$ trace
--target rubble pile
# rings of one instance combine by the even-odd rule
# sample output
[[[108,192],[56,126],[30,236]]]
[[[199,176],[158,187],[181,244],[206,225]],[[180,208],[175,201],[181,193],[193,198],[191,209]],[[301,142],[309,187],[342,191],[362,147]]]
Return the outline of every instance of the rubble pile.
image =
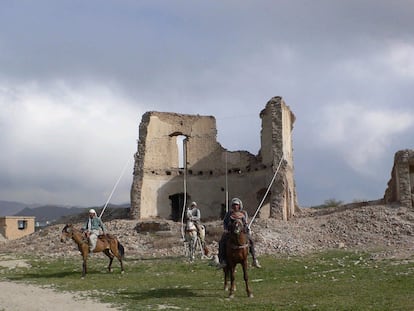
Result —
[[[409,257],[414,249],[414,211],[401,206],[377,205],[352,208],[341,208],[337,207],[318,209],[301,209],[300,213],[288,221],[273,219],[256,219],[252,226],[252,233],[256,243],[256,251],[259,255],[263,254],[284,255],[302,255],[328,249],[340,248],[353,250],[370,251],[376,257]],[[105,223],[110,233],[116,236],[125,248],[126,258],[160,257],[165,256],[180,256],[184,254],[184,248],[181,233],[181,224],[176,222],[158,219],[150,220],[151,225],[143,225],[141,221],[122,219],[108,219]],[[57,257],[80,256],[76,244],[72,241],[61,242],[61,231],[64,224],[50,226],[21,239],[10,241],[0,240],[0,252],[23,254],[34,254],[40,256]],[[222,226],[221,221],[206,222],[207,232],[206,241],[211,254],[217,253],[217,245]],[[161,231],[142,230],[148,228],[156,228]],[[80,228],[84,223],[75,223],[75,227]]]

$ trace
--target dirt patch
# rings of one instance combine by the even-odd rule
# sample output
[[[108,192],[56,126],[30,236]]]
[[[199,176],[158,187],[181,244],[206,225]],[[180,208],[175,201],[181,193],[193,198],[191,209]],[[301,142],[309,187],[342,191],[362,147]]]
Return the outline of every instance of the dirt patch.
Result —
[[[8,282],[0,282],[0,310],[14,311],[29,310],[35,311],[54,310],[57,308],[61,311],[86,310],[86,311],[103,310],[118,310],[107,304],[98,303],[90,299],[79,299],[74,296],[74,294],[57,292],[49,288],[43,288],[27,284]]]

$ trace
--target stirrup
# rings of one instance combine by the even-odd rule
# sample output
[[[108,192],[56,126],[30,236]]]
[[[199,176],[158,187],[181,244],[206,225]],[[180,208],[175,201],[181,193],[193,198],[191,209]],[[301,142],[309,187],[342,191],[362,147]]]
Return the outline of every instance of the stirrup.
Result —
[[[257,268],[261,268],[261,266],[258,260],[256,258],[253,262],[252,266]]]

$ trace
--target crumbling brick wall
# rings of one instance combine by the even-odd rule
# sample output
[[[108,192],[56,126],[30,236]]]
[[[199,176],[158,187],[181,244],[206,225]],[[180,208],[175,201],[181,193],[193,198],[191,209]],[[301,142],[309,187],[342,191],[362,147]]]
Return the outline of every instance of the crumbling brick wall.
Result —
[[[400,204],[409,208],[414,208],[414,150],[407,149],[405,150],[401,150],[397,152],[394,157],[394,163],[391,174],[391,178],[388,183],[388,186],[385,192],[384,196],[384,200],[387,204],[396,202]]]
[[[242,200],[249,215],[254,215],[259,205],[263,200],[263,206],[258,216],[263,218],[274,217],[289,219],[298,210],[294,174],[291,134],[295,117],[281,97],[273,97],[259,115],[262,119],[261,148],[258,155],[253,155],[246,151],[228,151],[217,142],[216,122],[214,117],[150,111],[144,114],[139,127],[138,149],[136,154],[131,191],[131,219],[142,219],[156,217],[179,220],[183,210],[191,201],[197,201],[203,218],[219,219],[227,207],[227,200],[237,196]],[[183,153],[181,156],[176,137],[183,137]],[[275,174],[275,180],[266,197],[264,195]],[[180,168],[179,161],[182,155],[185,164]]]

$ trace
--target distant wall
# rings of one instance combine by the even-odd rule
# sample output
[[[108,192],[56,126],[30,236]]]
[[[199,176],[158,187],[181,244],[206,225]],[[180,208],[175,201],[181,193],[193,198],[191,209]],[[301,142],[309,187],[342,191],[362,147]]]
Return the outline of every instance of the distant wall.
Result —
[[[257,155],[253,155],[246,151],[228,151],[217,142],[216,122],[214,116],[203,116],[151,111],[144,114],[139,127],[139,137],[131,189],[131,219],[140,219],[156,217],[177,220],[181,219],[183,207],[196,200],[204,218],[218,219],[222,217],[227,207],[226,192],[228,190],[228,199],[239,197],[250,215],[254,214],[279,166],[279,171],[258,216],[262,218],[274,217],[288,219],[293,216],[298,209],[294,175],[292,139],[291,134],[295,117],[281,97],[273,97],[259,114],[262,120],[261,141],[261,149]],[[285,159],[280,161],[283,153]]]
[[[405,150],[401,150],[397,152],[394,157],[394,164],[391,173],[391,178],[388,183],[388,186],[385,192],[384,197],[384,201],[387,203],[392,203],[396,202],[402,205],[410,208],[414,208],[414,150],[407,149]]]

